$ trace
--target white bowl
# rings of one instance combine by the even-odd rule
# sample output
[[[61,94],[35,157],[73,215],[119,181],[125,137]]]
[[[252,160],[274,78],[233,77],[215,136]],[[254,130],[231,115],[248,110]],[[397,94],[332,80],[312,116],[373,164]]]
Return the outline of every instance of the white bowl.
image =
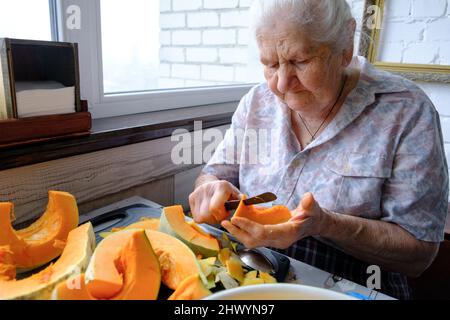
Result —
[[[325,289],[295,284],[266,284],[262,285],[255,285],[242,287],[221,291],[209,296],[204,300],[357,300],[356,298],[340,293]]]

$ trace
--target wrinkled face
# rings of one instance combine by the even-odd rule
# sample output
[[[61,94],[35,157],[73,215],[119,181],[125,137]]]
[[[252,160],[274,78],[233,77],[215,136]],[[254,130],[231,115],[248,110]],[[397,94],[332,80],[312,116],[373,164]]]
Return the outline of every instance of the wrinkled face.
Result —
[[[345,68],[342,54],[336,54],[327,45],[314,43],[303,33],[286,24],[281,23],[267,28],[260,29],[257,35],[257,39],[260,52],[260,58],[263,65],[265,77],[271,90],[275,94],[293,110],[302,112],[315,111],[321,111],[329,108],[335,101],[341,86],[341,81]]]

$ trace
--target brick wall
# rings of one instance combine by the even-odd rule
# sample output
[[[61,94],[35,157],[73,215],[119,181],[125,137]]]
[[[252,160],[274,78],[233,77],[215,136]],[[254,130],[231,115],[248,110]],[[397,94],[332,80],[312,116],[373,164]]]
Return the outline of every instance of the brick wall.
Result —
[[[261,70],[255,61],[251,61],[250,56],[255,57],[255,51],[249,45],[249,34],[248,29],[250,0],[160,0],[160,6],[161,16],[160,20],[161,32],[160,36],[161,42],[160,58],[161,62],[161,85],[193,86],[241,83],[251,81],[259,81],[261,77]]]

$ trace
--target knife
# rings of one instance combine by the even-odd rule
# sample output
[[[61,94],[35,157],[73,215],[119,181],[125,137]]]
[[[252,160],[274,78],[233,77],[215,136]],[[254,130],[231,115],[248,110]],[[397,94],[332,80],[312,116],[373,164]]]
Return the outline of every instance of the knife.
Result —
[[[265,203],[274,201],[278,198],[275,194],[268,192],[251,198],[249,198],[243,201],[245,205],[252,205]],[[228,212],[229,211],[237,209],[241,201],[242,200],[233,200],[225,203],[225,208]]]

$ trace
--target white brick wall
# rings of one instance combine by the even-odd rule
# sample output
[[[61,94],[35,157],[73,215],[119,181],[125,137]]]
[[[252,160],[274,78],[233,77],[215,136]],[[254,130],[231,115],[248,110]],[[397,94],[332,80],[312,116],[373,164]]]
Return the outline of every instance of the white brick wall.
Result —
[[[414,62],[427,64],[436,63],[442,63],[448,55],[447,50],[443,50],[450,41],[450,16],[448,12],[450,5],[450,0],[392,0],[386,2],[386,17],[383,27],[381,40],[383,44],[380,58],[384,61],[395,62],[410,63]]]

